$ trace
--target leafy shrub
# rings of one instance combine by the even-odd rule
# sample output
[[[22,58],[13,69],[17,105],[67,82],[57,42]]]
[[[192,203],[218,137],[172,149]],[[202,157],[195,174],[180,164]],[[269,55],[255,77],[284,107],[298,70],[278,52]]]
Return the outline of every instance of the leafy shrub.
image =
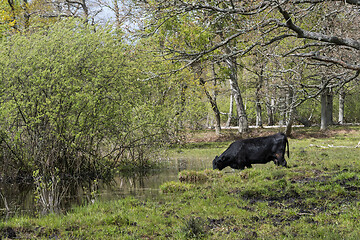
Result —
[[[132,46],[123,43],[121,36],[112,31],[111,27],[98,27],[94,32],[94,27],[75,20],[61,21],[46,29],[12,36],[0,42],[0,87],[1,91],[0,98],[1,103],[0,110],[0,172],[10,176],[31,175],[33,171],[39,170],[39,174],[45,176],[51,174],[51,169],[58,168],[60,175],[83,176],[97,177],[103,170],[116,165],[125,164],[147,166],[158,148],[169,142],[177,131],[173,108],[177,109],[170,96],[164,95],[167,82],[154,78],[147,81],[140,80],[147,77],[143,74],[145,66],[140,64],[142,69],[138,71],[141,53],[135,54]],[[174,92],[177,88],[172,86]]]

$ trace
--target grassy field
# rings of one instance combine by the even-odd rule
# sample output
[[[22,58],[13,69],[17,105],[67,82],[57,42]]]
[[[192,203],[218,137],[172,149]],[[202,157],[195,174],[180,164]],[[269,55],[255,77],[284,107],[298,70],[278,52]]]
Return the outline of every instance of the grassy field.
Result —
[[[27,239],[206,239],[360,239],[360,147],[355,148],[360,140],[360,127],[340,128],[320,134],[314,129],[297,131],[290,140],[290,158],[288,162],[289,168],[276,167],[272,162],[265,165],[256,165],[251,169],[240,171],[234,171],[228,168],[221,172],[210,170],[180,172],[180,182],[169,182],[162,185],[158,199],[145,201],[133,198],[127,198],[109,202],[97,202],[89,206],[79,207],[64,215],[52,215],[36,218],[21,216],[0,223],[0,239],[14,238]],[[230,142],[211,143],[200,141],[201,133],[197,141],[172,150],[173,154],[191,155],[198,154],[220,154]]]

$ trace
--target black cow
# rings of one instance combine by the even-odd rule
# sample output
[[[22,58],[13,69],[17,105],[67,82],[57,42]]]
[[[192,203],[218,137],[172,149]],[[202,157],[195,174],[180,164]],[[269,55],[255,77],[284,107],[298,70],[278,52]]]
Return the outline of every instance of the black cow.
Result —
[[[229,165],[232,168],[237,169],[252,168],[251,164],[264,164],[273,160],[275,164],[279,166],[281,165],[286,167],[287,163],[285,159],[285,154],[286,146],[287,144],[287,154],[289,158],[289,144],[286,135],[283,133],[277,133],[277,134],[265,137],[261,137],[241,140],[233,142],[220,156],[216,156],[213,162],[213,169],[217,169],[221,170]]]

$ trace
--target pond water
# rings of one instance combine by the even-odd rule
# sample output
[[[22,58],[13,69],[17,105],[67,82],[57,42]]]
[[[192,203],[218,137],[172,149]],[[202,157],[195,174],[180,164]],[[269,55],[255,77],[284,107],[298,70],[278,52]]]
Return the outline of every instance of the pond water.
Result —
[[[98,201],[119,199],[128,196],[133,196],[144,199],[155,198],[160,192],[159,188],[162,183],[169,181],[178,181],[178,173],[183,170],[202,170],[207,168],[211,168],[211,162],[208,157],[194,157],[190,158],[174,158],[166,160],[168,163],[166,168],[141,172],[122,174],[117,174],[111,182],[95,181],[83,183],[75,183],[69,188],[64,189],[59,206],[55,211],[65,212],[75,206],[84,205],[91,202]],[[35,215],[45,213],[44,205],[39,204],[39,199],[36,203],[35,196],[40,196],[35,194],[36,187],[34,184],[6,183],[0,182],[0,218],[6,218],[15,214]]]

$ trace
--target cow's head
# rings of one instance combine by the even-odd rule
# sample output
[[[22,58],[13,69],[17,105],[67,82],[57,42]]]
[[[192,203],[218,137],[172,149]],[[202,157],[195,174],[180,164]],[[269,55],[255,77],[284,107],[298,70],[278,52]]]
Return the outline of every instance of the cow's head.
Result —
[[[287,160],[286,162],[285,158],[281,158],[279,159],[275,159],[274,162],[277,166],[280,166],[287,167]]]
[[[214,170],[217,169],[221,170],[226,167],[225,163],[222,157],[219,157],[217,155],[213,161],[213,168]]]

